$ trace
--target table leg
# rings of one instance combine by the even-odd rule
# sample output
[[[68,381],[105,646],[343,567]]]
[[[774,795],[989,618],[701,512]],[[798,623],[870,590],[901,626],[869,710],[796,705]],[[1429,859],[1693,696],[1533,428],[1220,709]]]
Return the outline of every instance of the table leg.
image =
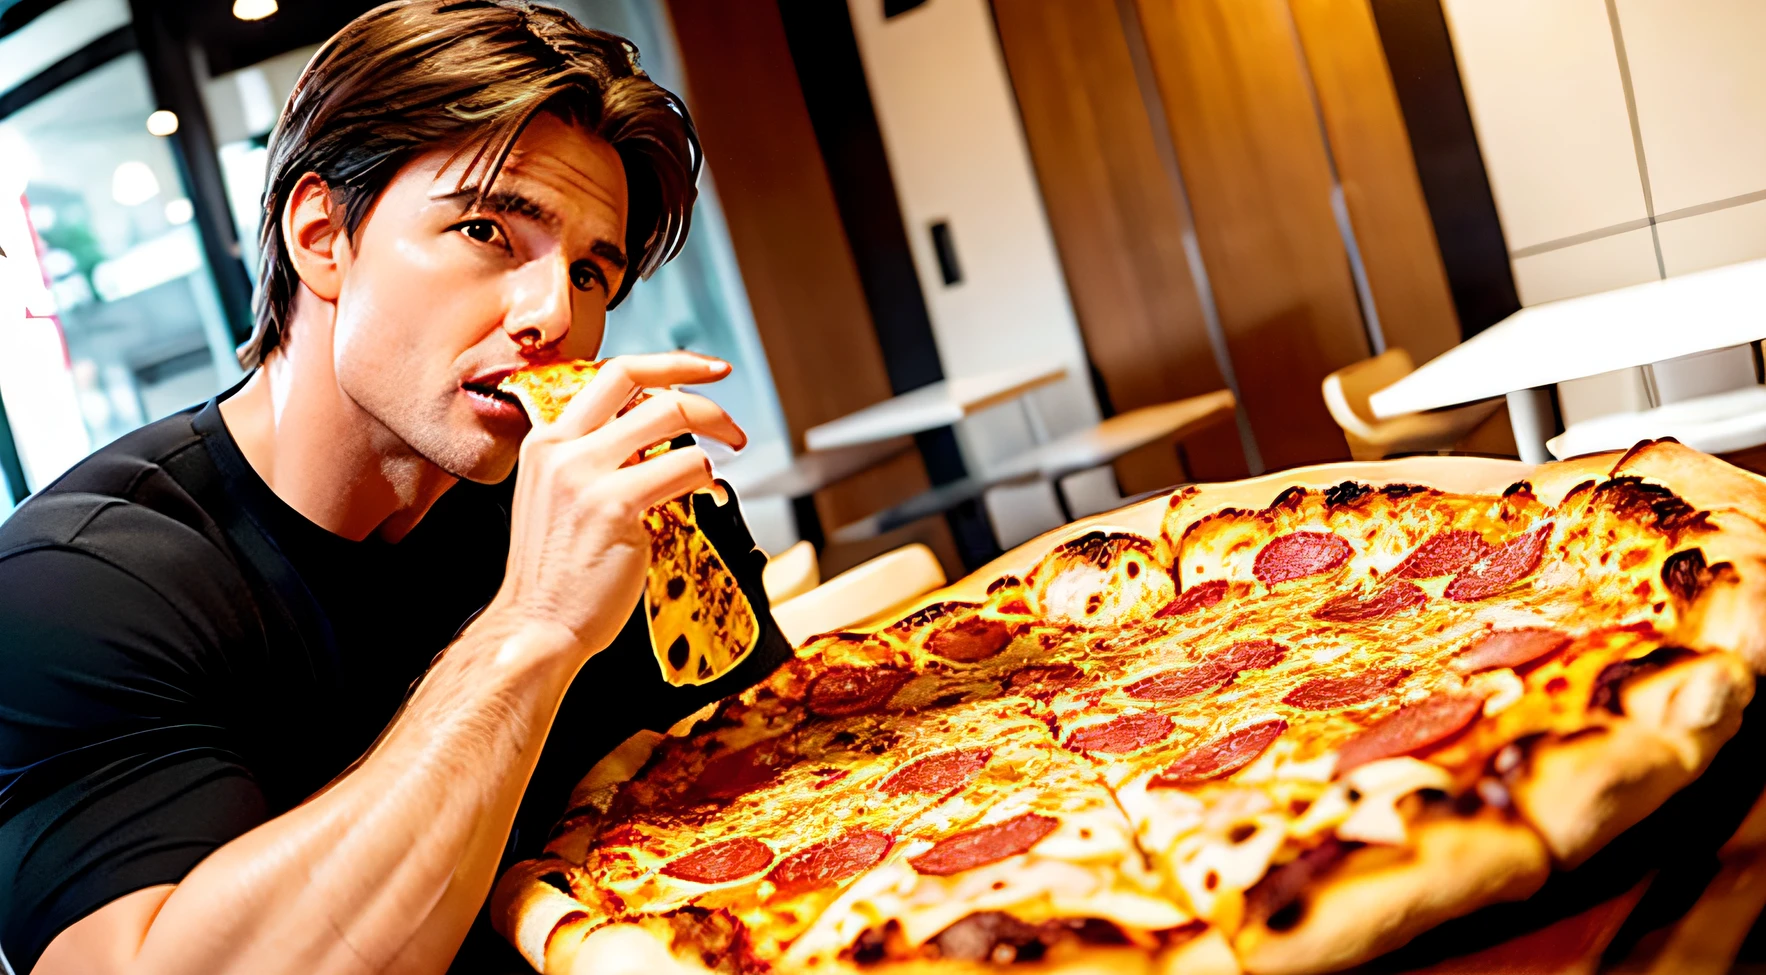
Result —
[[[825,530],[816,507],[813,494],[794,496],[791,500],[793,519],[800,539],[811,543],[813,548],[819,553],[825,548],[826,542]]]
[[[1520,459],[1524,462],[1537,464],[1551,461],[1551,457],[1545,442],[1558,432],[1552,387],[1546,386],[1508,392],[1506,398],[1511,426]]]

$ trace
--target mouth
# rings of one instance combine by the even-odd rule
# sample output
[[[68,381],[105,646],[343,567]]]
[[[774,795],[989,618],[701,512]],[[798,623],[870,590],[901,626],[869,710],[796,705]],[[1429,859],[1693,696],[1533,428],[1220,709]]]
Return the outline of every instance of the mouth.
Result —
[[[515,369],[505,368],[484,373],[464,381],[460,385],[463,390],[487,411],[501,414],[512,411],[517,415],[525,416],[525,410],[514,396],[499,389],[498,384]]]

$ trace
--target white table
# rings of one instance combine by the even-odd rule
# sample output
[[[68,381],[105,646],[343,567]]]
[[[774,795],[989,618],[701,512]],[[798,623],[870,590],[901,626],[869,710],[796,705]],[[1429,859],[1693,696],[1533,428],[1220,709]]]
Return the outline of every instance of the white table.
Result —
[[[792,458],[788,465],[758,475],[750,474],[747,469],[732,467],[726,477],[742,496],[749,499],[782,496],[795,500],[807,496],[885,462],[915,446],[911,438],[895,437],[824,451],[810,451]]]
[[[932,430],[952,424],[983,409],[1009,401],[1039,387],[1056,382],[1066,376],[1068,367],[1057,362],[1025,367],[1016,367],[974,376],[941,380],[806,430],[805,443],[810,451],[823,451]]]
[[[1544,444],[1555,432],[1550,387],[1561,382],[1766,339],[1766,260],[1756,260],[1523,309],[1370,396],[1370,408],[1380,419],[1505,395],[1521,460],[1539,464],[1551,458]]]
[[[1057,482],[1072,474],[1107,464],[1138,448],[1163,439],[1182,440],[1198,430],[1232,416],[1237,401],[1229,390],[1216,391],[1176,401],[1144,407],[1108,418],[1095,425],[1039,445],[1006,465],[1001,477],[1011,477],[1033,472],[1048,480]]]
[[[1006,484],[1044,480],[1053,482],[1056,500],[1066,521],[1074,520],[1060,481],[1069,475],[1107,464],[1135,449],[1162,439],[1180,440],[1209,425],[1231,419],[1236,403],[1231,391],[1221,390],[1181,400],[1141,408],[1103,420],[1099,424],[1039,445],[1001,465],[990,477],[968,477],[932,488],[901,503],[838,529],[833,536],[836,541],[848,542],[868,539],[980,496],[988,489]]]

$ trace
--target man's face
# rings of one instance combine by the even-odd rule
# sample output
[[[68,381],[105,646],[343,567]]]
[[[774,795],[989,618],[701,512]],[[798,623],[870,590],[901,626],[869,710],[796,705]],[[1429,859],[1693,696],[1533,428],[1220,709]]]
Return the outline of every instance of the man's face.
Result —
[[[531,362],[594,357],[603,337],[607,302],[623,280],[627,192],[622,162],[608,142],[544,113],[528,126],[482,204],[473,209],[474,187],[459,187],[465,159],[444,169],[452,150],[436,149],[412,159],[395,175],[357,231],[337,299],[333,353],[336,378],[343,392],[413,450],[455,477],[489,483],[508,476],[529,423],[517,404],[491,392],[504,374]]]

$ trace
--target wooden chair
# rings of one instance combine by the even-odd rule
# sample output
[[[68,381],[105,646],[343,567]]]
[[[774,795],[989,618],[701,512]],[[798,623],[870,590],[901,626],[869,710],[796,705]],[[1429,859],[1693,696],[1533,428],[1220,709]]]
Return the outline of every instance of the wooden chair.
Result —
[[[776,605],[808,592],[820,584],[820,566],[814,546],[809,541],[798,541],[779,554],[769,559],[762,571],[763,587],[771,603]]]
[[[1493,415],[1503,405],[1500,400],[1476,403],[1453,409],[1410,414],[1386,420],[1376,419],[1368,405],[1369,396],[1415,370],[1409,352],[1395,347],[1382,354],[1335,371],[1325,378],[1321,387],[1328,410],[1343,431],[1354,460],[1377,460],[1398,454],[1450,450]]]
[[[795,647],[808,637],[846,627],[879,615],[944,585],[947,580],[933,551],[922,543],[912,543],[863,563],[798,596],[773,605],[772,614],[782,633]]]

